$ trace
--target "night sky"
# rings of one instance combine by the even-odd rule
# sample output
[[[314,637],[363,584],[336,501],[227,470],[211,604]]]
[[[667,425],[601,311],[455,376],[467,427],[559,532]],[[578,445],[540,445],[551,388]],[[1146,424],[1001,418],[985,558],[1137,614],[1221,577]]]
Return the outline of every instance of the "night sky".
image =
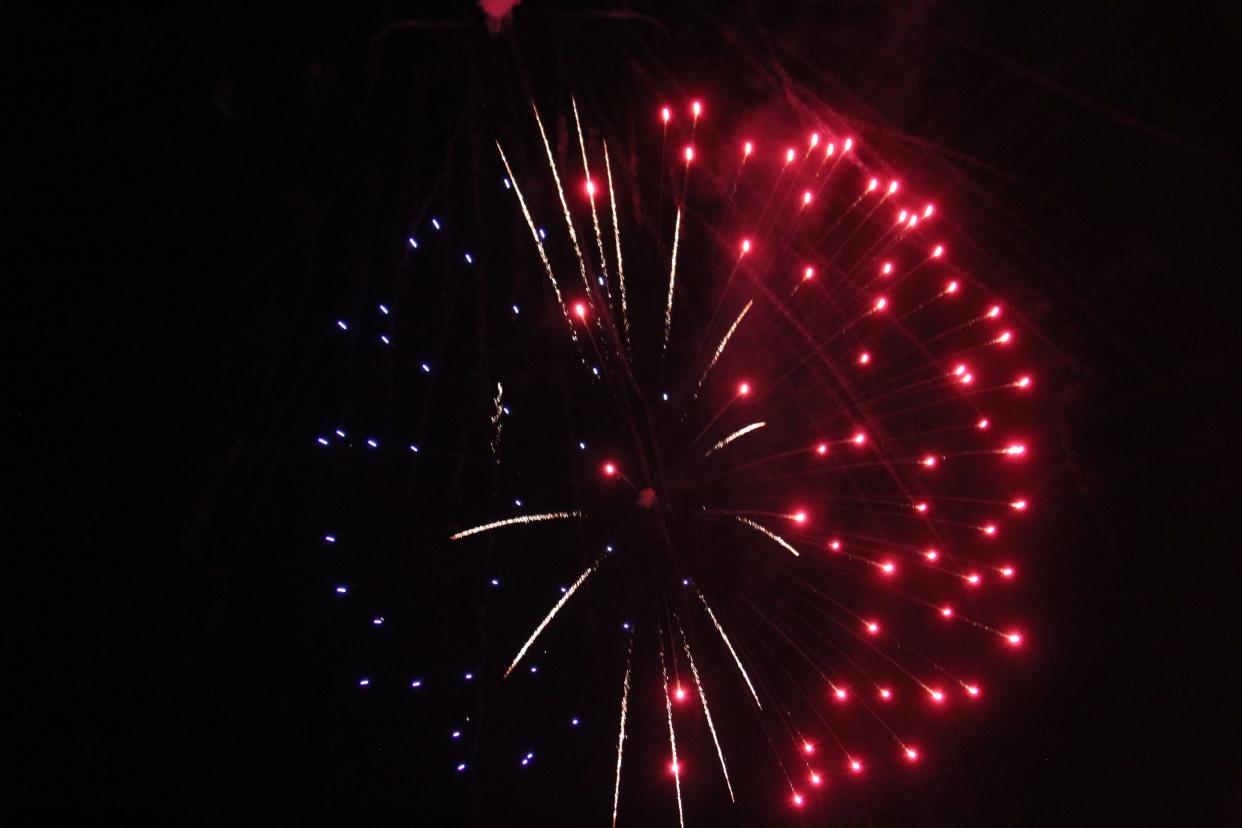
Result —
[[[414,433],[428,445],[486,446],[460,413],[489,396],[488,369],[550,378],[506,355],[503,328],[482,328],[474,306],[536,305],[533,250],[514,244],[515,206],[495,189],[493,138],[529,145],[519,159],[533,165],[528,94],[548,111],[565,108],[571,93],[619,135],[667,101],[699,96],[736,118],[784,111],[807,94],[956,214],[997,284],[1037,336],[1043,457],[1038,468],[1039,518],[1023,537],[1023,581],[1015,594],[1033,638],[1018,660],[987,658],[988,702],[935,733],[934,758],[912,775],[888,772],[797,813],[760,772],[735,807],[713,789],[687,795],[688,824],[906,825],[1237,824],[1242,816],[1236,585],[1239,581],[1239,159],[1236,123],[1242,14],[1223,2],[1168,13],[1142,3],[932,3],[632,4],[624,14],[591,5],[528,3],[497,37],[473,4],[391,4],[267,13],[257,4],[216,4],[53,20],[29,30],[19,126],[32,152],[18,159],[36,229],[16,242],[19,384],[8,409],[36,538],[10,550],[49,569],[18,587],[37,607],[17,628],[32,655],[9,671],[39,710],[21,784],[48,821],[82,816],[128,824],[331,820],[380,824],[603,825],[609,819],[620,663],[591,638],[598,606],[545,665],[550,691],[498,686],[507,643],[480,659],[501,625],[531,616],[516,596],[483,600],[493,551],[446,549],[444,534],[487,514],[459,509],[489,492],[447,459],[420,471],[318,455],[313,438],[345,421],[367,421],[383,439]],[[336,335],[334,319],[360,319],[387,296],[414,306],[403,333],[435,364],[436,393],[417,395],[404,373],[419,361],[375,362]],[[535,767],[456,776],[444,734],[479,709],[495,724],[478,747],[484,752],[538,745]],[[452,251],[476,244],[492,268],[429,267],[410,288],[407,235],[434,215],[452,216]],[[662,779],[635,780],[620,824],[673,824],[677,814]],[[633,771],[665,761],[658,729],[633,737]],[[566,572],[544,558],[515,592]],[[482,666],[492,685],[464,687],[459,673]],[[347,580],[355,591],[342,603],[331,590]],[[350,538],[328,553],[324,531]],[[502,554],[536,554],[532,539]]]

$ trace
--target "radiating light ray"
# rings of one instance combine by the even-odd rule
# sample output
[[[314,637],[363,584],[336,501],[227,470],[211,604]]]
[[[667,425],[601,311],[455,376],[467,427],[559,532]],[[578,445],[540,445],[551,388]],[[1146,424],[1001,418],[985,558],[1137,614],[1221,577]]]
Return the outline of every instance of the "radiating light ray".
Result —
[[[601,272],[610,297],[611,293],[606,256],[603,243],[601,229],[597,213],[594,195],[593,179],[591,177],[588,159],[576,102],[576,98],[571,97],[571,105],[585,173],[588,184],[588,195],[594,230],[601,263]]]
[[[624,745],[632,662],[633,640],[633,634],[632,629],[627,652],[626,670],[623,681],[623,691],[621,703],[621,709],[614,792],[613,815],[613,828],[616,826],[618,812],[623,750]]]
[[[577,335],[548,257],[537,228],[530,213],[521,190],[516,179],[513,174],[502,147],[497,140],[496,146],[518,199],[521,210],[524,216],[558,303],[569,326],[572,338],[577,342]]]
[[[456,540],[496,529],[514,525],[521,525],[553,520],[571,519],[583,517],[583,513],[577,510],[565,512],[553,512],[519,516],[489,523],[467,529],[450,536],[450,540]]]
[[[691,397],[696,399],[709,373],[719,360],[734,333],[753,305],[753,299],[747,303],[726,333],[717,347],[709,363],[700,378]]]
[[[666,360],[671,330],[672,314],[673,306],[680,225],[682,212],[679,207],[676,216],[670,270],[669,282],[665,314],[663,349],[662,354]]]
[[[603,141],[603,147],[611,210],[616,251],[616,257],[623,326],[627,347],[630,345],[630,337],[626,289],[623,264],[621,238],[610,160],[606,141]]]
[[[587,302],[591,303],[592,290],[587,273],[585,261],[581,250],[564,191],[543,123],[537,109],[532,105],[535,117],[547,157],[563,212],[567,227],[576,256],[587,297]]]
[[[688,641],[685,636],[684,630],[681,630],[681,634],[683,645],[700,698],[706,719],[717,753],[726,785],[731,801],[736,801],[729,777],[726,763],[716,730],[712,719],[702,682],[689,647]]]
[[[741,515],[734,515],[735,519],[744,524],[752,528],[768,537],[791,553],[795,556],[800,556],[799,552],[783,538],[760,524]]]
[[[672,716],[672,701],[669,691],[668,674],[663,647],[661,643],[660,654],[667,719],[672,759],[672,771],[674,776],[680,828],[684,828],[684,816],[680,788],[680,768],[678,762],[676,742]]]
[[[597,558],[577,579],[562,596],[541,622],[523,645],[504,674],[506,679],[524,656],[529,648],[562,607],[564,606],[577,590],[595,570],[602,558]]]
[[[704,456],[708,456],[728,445],[735,440],[745,435],[765,426],[767,422],[761,422],[763,421],[750,424],[740,429],[729,435],[707,450]]]
[[[758,709],[762,710],[762,706],[754,686],[730,640],[701,591],[697,591],[698,596],[715,628],[729,651],[754,700]]]

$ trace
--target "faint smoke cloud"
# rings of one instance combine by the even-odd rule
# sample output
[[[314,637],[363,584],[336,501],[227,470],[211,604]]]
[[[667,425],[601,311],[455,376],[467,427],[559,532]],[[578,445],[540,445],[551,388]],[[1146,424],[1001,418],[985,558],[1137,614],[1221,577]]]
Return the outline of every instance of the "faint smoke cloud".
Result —
[[[513,9],[517,6],[520,0],[479,0],[479,4],[487,17],[487,28],[492,35],[497,34],[506,24],[510,22]]]

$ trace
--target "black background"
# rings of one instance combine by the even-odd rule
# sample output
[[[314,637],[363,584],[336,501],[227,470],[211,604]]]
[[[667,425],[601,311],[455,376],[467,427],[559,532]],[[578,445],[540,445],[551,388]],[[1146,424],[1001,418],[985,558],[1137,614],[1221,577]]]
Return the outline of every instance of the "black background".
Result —
[[[10,406],[11,437],[37,505],[36,543],[21,547],[50,570],[21,587],[39,606],[15,628],[33,652],[10,679],[28,685],[34,729],[25,790],[47,812],[178,822],[324,819],[425,824],[592,824],[606,820],[610,755],[550,762],[530,784],[513,777],[475,788],[451,776],[425,736],[438,722],[391,694],[359,698],[353,679],[406,641],[359,645],[349,618],[320,598],[334,573],[305,555],[323,492],[305,481],[300,442],[339,412],[325,320],[359,298],[359,284],[395,268],[403,227],[441,176],[445,146],[505,128],[504,101],[521,100],[508,40],[492,38],[470,5],[266,12],[254,6],[216,5],[58,19],[24,29],[21,102],[35,105],[13,125],[31,151],[13,158],[35,229],[16,240],[19,384]],[[927,175],[970,207],[1008,283],[1024,281],[1059,380],[1051,396],[1059,464],[1048,476],[1058,507],[1040,528],[1040,571],[1029,584],[1040,640],[990,712],[962,726],[917,783],[890,780],[804,818],[878,824],[1227,824],[1239,819],[1237,635],[1238,223],[1237,76],[1242,16],[1225,3],[1167,12],[1142,3],[923,4],[717,8],[654,4],[640,19],[537,4],[517,11],[518,53],[549,96],[584,88],[596,103],[627,93],[626,69],[693,90],[721,86],[734,107],[763,104],[774,85],[744,81],[775,60],[899,160],[926,160]],[[728,811],[714,798],[692,808],[693,823],[797,821],[781,802]],[[455,24],[397,30],[375,41],[390,23],[413,19]],[[461,611],[455,596],[418,606],[445,616]],[[460,128],[469,101],[494,110]],[[401,602],[401,584],[374,599]]]

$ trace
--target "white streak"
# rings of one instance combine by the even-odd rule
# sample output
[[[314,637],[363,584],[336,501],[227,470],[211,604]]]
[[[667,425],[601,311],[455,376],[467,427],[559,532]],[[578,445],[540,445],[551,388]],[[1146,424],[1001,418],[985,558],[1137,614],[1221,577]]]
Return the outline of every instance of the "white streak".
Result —
[[[710,732],[714,742],[731,801],[736,802],[728,775],[725,759],[721,748],[708,705],[704,689],[683,630],[681,630],[683,647],[689,662],[694,680],[696,684]]]
[[[570,512],[554,512],[520,516],[493,522],[467,529],[450,536],[450,540],[458,540],[473,535],[508,526],[526,524],[554,520],[578,518],[583,516],[583,512],[575,510]]]
[[[553,288],[556,299],[570,328],[572,338],[577,342],[577,336],[568,309],[565,304],[552,268],[541,239],[525,201],[522,193],[501,146],[497,140],[496,144],[509,178],[519,201],[520,207],[528,225],[546,273]]]
[[[591,304],[591,288],[585,264],[559,175],[542,120],[537,109],[532,106],[535,117],[541,136],[562,207],[568,230],[579,264],[580,274],[585,287],[588,304]]]
[[[666,702],[666,709],[672,759],[672,768],[674,776],[680,828],[684,828],[684,816],[680,791],[680,769],[678,764],[676,743],[672,717],[672,709],[668,683],[668,674],[662,645],[660,651],[663,679],[663,685]]]
[[[605,140],[603,145],[613,225],[615,243],[622,316],[627,345],[629,345],[629,329],[627,300],[623,266],[620,232],[609,154]]]
[[[493,434],[490,446],[493,457],[496,462],[500,462],[500,449],[502,430],[502,419],[504,412],[504,407],[502,403],[503,393],[503,387],[501,383],[497,381],[497,391],[493,401],[494,403],[494,410],[491,419],[491,424],[493,428]]]
[[[704,595],[699,590],[698,595],[709,617],[722,639],[733,658],[759,709],[763,708],[756,691],[740,659],[722,626],[707,603]]]
[[[628,705],[628,697],[630,686],[632,650],[633,639],[632,632],[627,653],[627,661],[626,670],[623,682],[623,693],[621,703],[620,729],[618,743],[616,770],[616,778],[614,791],[613,828],[616,826],[618,812],[623,746],[625,738],[625,728]]]
[[[765,426],[766,422],[757,422],[746,426],[731,434],[716,444],[706,452],[704,456],[709,456],[716,451],[723,448],[738,438]]]
[[[753,305],[753,300],[748,302],[726,333],[715,351],[711,360],[704,371],[692,396],[696,399],[708,374],[716,364],[724,351],[731,338],[745,316]]]
[[[583,572],[540,623],[522,647],[504,674],[505,679],[509,675],[525,655],[529,648],[558,612],[567,602],[598,565],[600,559],[597,558],[595,562]]]
[[[575,98],[570,97],[577,135],[579,142],[586,179],[589,183],[588,193],[594,230],[601,263],[601,272],[611,297],[606,256],[604,250],[601,230],[596,209],[595,198],[593,190],[594,184],[590,171],[583,135]]]
[[[676,215],[674,236],[670,268],[669,286],[666,307],[664,333],[663,354],[666,358],[671,332],[671,322],[674,294],[676,266],[679,241],[679,234],[681,215],[681,209],[679,208]]]
[[[765,527],[745,517],[734,515],[735,519],[744,524],[767,536],[796,556],[800,556],[797,550],[781,537]]]

